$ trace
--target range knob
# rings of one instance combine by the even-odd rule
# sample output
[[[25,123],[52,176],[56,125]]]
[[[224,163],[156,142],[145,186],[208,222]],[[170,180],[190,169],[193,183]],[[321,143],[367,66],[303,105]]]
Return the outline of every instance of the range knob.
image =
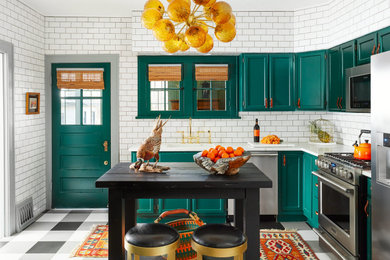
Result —
[[[346,172],[346,178],[350,180],[354,179],[353,178],[353,176],[352,172]]]

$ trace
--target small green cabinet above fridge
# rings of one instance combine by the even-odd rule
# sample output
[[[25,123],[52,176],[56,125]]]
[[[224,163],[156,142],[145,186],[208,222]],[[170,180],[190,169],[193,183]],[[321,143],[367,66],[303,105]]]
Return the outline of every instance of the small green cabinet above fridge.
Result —
[[[243,54],[240,56],[241,60],[240,71],[240,89],[241,111],[290,111],[295,109],[294,104],[294,77],[293,54]]]
[[[325,104],[326,68],[325,64],[326,55],[326,51],[311,51],[313,52],[298,53],[296,56],[295,66],[296,72],[297,97],[296,102],[297,108],[300,110],[325,110]]]

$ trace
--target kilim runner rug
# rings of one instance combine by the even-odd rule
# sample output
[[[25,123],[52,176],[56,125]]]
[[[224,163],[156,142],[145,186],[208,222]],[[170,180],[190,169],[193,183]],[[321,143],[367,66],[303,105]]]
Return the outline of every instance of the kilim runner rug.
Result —
[[[319,260],[313,251],[297,232],[280,230],[261,230],[260,235],[260,260]],[[72,256],[74,257],[93,258],[101,258],[108,257],[108,225],[97,225],[90,234],[80,246],[76,248]]]

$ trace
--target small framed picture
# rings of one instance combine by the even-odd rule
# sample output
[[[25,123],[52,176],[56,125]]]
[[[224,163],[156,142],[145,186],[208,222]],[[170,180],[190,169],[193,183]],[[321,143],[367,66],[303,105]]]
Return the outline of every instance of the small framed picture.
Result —
[[[28,92],[26,94],[26,114],[39,114],[40,112],[40,93],[36,93]]]

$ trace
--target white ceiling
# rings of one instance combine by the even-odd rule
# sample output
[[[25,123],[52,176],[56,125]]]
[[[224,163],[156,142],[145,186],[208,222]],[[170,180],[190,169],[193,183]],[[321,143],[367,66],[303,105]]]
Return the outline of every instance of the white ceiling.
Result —
[[[46,16],[105,16],[107,17],[130,16],[132,10],[141,10],[146,0],[65,0],[20,0],[28,6]],[[268,11],[290,11],[306,7],[308,7],[329,2],[331,0],[224,0],[229,3],[230,3],[234,11],[247,11],[251,10]],[[166,7],[167,5],[167,0],[161,0]]]

